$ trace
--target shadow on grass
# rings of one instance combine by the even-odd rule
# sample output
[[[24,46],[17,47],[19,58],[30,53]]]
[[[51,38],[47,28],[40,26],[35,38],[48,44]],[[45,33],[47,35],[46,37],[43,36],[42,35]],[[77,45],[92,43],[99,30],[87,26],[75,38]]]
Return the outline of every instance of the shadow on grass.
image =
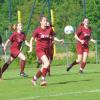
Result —
[[[63,84],[61,85],[66,84],[73,83],[84,82],[88,82],[93,80],[91,79],[83,79],[85,80],[80,80],[68,81],[61,82],[51,83],[48,85],[56,85],[59,84],[57,85]]]
[[[33,77],[31,76],[27,76],[29,77],[17,77],[5,78],[2,80],[14,80],[25,79],[29,79]]]
[[[86,71],[88,72],[83,73],[86,74],[100,74],[100,71],[90,72]]]
[[[68,72],[60,74],[53,74],[50,76],[54,77],[63,76],[75,75],[79,75],[92,74],[100,74],[100,71],[91,72],[87,71],[84,72],[80,74],[79,72],[70,72],[72,73]]]
[[[70,75],[81,75],[94,74],[100,74],[100,72],[96,72],[98,71],[94,72],[84,72],[83,74],[75,73],[68,73],[56,74],[52,74],[50,77],[52,78],[53,77],[66,76],[66,77]],[[24,77],[20,76],[19,78],[19,76],[17,77],[5,78],[2,80],[13,80],[26,79],[32,79],[34,77],[32,76]],[[76,82],[80,82],[78,81],[69,81],[65,82],[59,82],[59,84],[63,84],[65,83],[68,84],[66,83]],[[89,80],[80,80],[83,81],[91,81]],[[48,74],[47,76],[49,77]]]

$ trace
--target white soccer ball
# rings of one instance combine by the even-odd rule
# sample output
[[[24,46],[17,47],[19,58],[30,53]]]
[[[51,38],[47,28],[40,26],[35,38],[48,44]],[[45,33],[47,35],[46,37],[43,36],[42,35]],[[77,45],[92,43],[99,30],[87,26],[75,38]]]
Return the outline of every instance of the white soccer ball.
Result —
[[[74,28],[70,25],[66,26],[65,25],[64,32],[66,34],[70,34],[74,33]]]

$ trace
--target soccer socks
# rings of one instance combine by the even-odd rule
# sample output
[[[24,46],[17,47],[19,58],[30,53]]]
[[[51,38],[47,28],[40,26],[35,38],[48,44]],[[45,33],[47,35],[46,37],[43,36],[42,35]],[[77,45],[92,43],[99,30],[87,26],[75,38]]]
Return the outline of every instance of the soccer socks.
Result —
[[[25,60],[21,60],[20,64],[21,72],[22,74],[24,71],[24,70],[26,62]]]
[[[37,78],[41,77],[42,73],[40,69],[39,69],[36,75],[36,79]]]
[[[39,69],[35,76],[34,75],[33,79],[35,82],[40,76],[41,78],[42,73],[40,69]]]
[[[43,68],[42,72],[42,76],[45,77],[46,77],[46,76],[48,69],[47,68]]]
[[[43,68],[42,73],[42,80],[40,84],[42,86],[46,86],[47,84],[46,80],[45,79],[46,75],[48,71],[48,68]]]
[[[4,71],[8,68],[9,64],[5,63],[2,68],[1,71],[2,75],[4,73],[2,72],[6,72]]]
[[[79,64],[79,62],[76,62],[76,59],[71,65],[72,68],[74,65]]]
[[[47,68],[43,68],[42,73],[42,80],[45,80],[46,75],[48,71],[48,69]]]
[[[67,71],[68,71],[75,65],[80,63],[75,61],[67,67]]]
[[[83,70],[85,68],[86,64],[86,62],[82,62],[80,68],[80,70]]]
[[[48,74],[50,77],[50,66],[49,64],[47,71],[48,69]]]

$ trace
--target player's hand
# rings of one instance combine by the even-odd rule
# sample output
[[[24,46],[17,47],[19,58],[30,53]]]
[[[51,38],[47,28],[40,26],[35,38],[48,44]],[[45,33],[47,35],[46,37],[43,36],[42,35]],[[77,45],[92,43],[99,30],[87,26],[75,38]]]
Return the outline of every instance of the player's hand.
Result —
[[[84,40],[80,40],[81,44],[84,44],[86,42]]]
[[[63,44],[64,43],[64,39],[61,39],[60,42],[61,43]]]
[[[93,44],[94,43],[98,42],[96,40],[92,40]]]

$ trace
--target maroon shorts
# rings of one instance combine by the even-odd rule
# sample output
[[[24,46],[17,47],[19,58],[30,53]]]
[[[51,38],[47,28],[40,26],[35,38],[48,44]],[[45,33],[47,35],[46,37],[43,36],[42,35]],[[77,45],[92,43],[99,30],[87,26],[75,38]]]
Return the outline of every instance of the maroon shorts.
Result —
[[[84,54],[82,53],[87,52],[88,54],[89,50],[88,46],[85,46],[81,44],[77,44],[76,46],[77,54]]]
[[[40,60],[43,55],[46,55],[49,59],[49,49],[47,48],[43,49],[45,48],[37,48],[36,50],[36,54],[39,60]]]
[[[16,58],[19,54],[20,52],[21,51],[16,48],[12,48],[11,47],[10,52],[11,57]]]

